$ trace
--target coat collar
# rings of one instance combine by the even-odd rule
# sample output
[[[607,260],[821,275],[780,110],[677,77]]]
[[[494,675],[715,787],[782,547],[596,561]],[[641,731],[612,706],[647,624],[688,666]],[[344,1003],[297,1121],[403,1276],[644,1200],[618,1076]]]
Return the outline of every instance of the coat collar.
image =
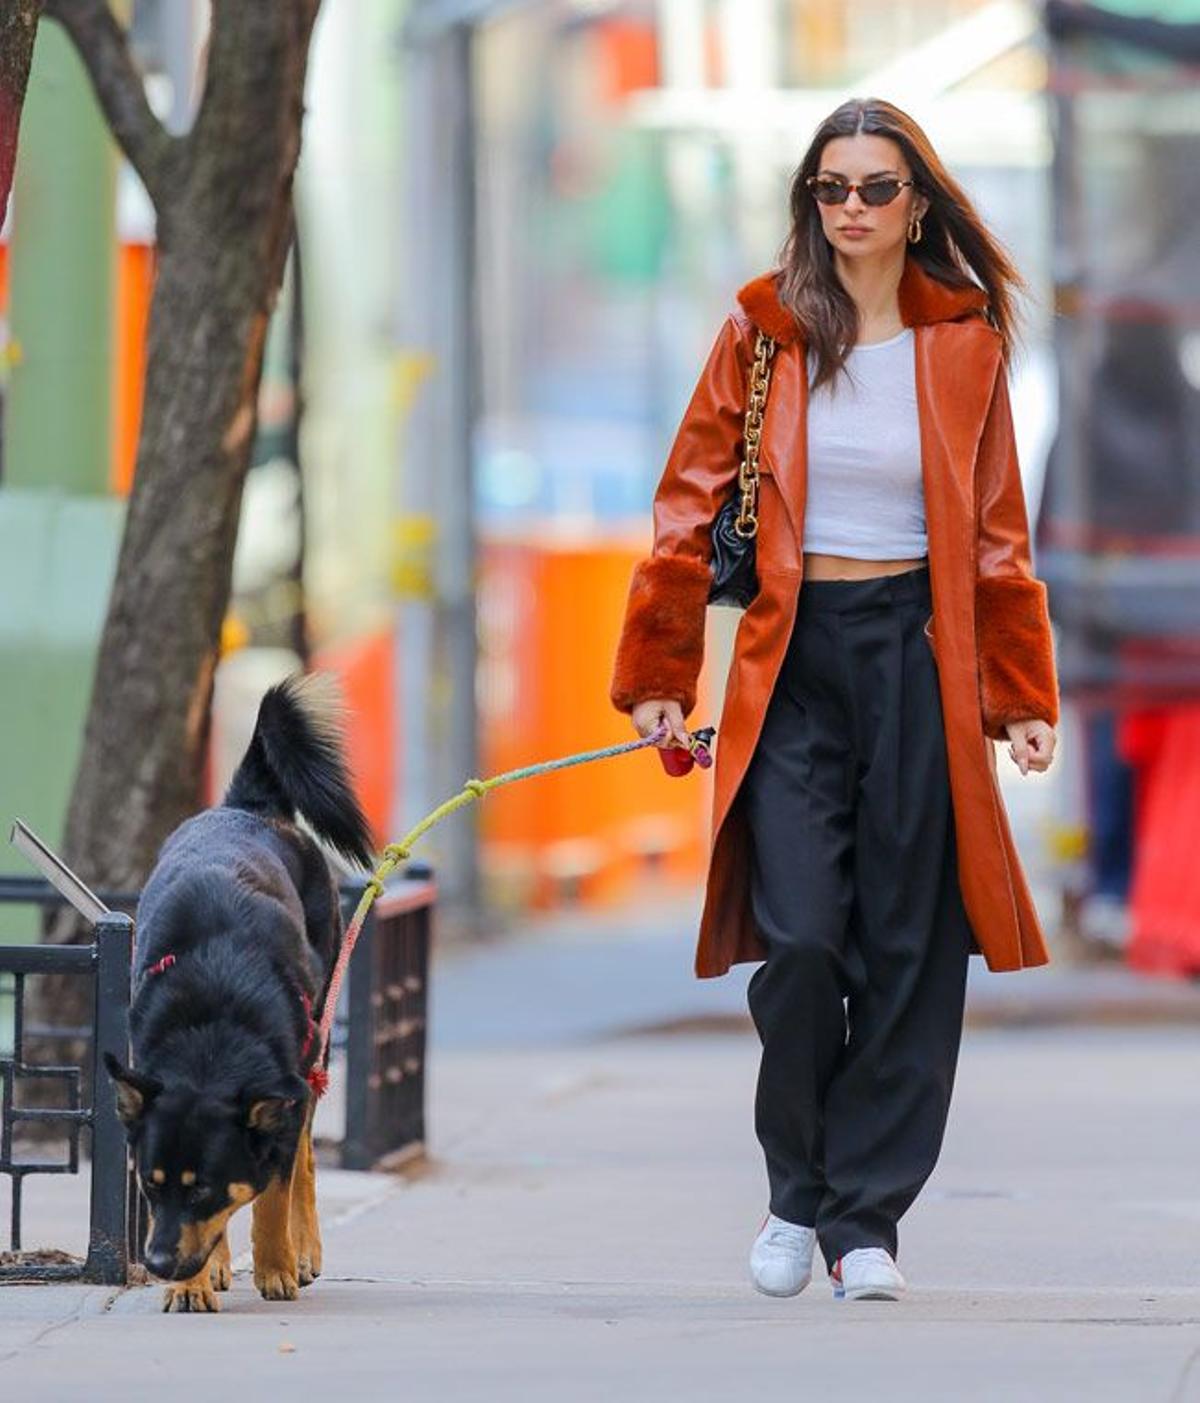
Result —
[[[935,278],[912,256],[908,254],[898,288],[899,310],[904,326],[914,326],[956,320],[984,309],[988,301],[987,293],[977,286],[955,288]],[[800,329],[792,312],[781,302],[778,292],[778,269],[745,283],[737,295],[743,310],[754,324],[781,345],[800,339]]]
[[[984,290],[973,287],[955,289],[933,278],[909,255],[900,282],[900,310],[905,325],[928,328],[914,339],[914,373],[922,451],[921,467],[930,537],[935,596],[946,594],[946,567],[941,558],[949,543],[962,541],[975,493],[975,463],[1001,358],[1000,335],[976,314],[987,303]],[[795,430],[807,415],[808,387],[802,356],[776,358],[770,399],[763,424],[760,467],[778,482],[796,553],[802,550],[807,493],[807,439]],[[793,314],[780,303],[776,290],[777,270],[747,284],[738,297],[751,322],[780,343],[804,344]],[[785,544],[779,568],[800,570],[800,560]],[[936,335],[935,323],[959,324],[964,335]]]

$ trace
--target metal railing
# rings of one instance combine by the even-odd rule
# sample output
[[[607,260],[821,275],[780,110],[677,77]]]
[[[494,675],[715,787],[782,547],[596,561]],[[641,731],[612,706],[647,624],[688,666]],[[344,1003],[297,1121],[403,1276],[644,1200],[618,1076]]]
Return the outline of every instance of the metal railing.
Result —
[[[409,867],[403,880],[389,883],[368,914],[350,965],[346,1003],[346,1112],[340,1162],[344,1168],[363,1169],[413,1155],[423,1147],[428,973],[436,887],[426,866]],[[366,885],[343,886],[343,902],[347,922]]]
[[[123,1285],[130,1260],[125,1131],[117,1116],[114,1088],[102,1064],[105,1051],[128,1061],[128,1016],[133,924],[130,916],[113,911],[97,923],[91,945],[0,945],[0,1006],[11,1000],[12,1022],[11,1054],[0,1053],[0,1174],[8,1174],[11,1186],[9,1237],[12,1261],[0,1263],[0,1282],[67,1280]],[[89,1243],[86,1257],[80,1264],[22,1260],[22,1205],[25,1180],[32,1175],[76,1174],[80,1166],[80,1135],[85,1129],[91,1133],[91,1188]],[[25,999],[27,978],[42,975],[68,975],[93,980],[93,1026],[87,1031],[91,1054],[84,1065],[41,1065],[29,1059]],[[0,880],[0,902],[58,906],[61,899],[43,882]],[[67,1149],[61,1159],[46,1158],[41,1139],[34,1150],[22,1144],[17,1128],[22,1125],[63,1125]],[[41,1107],[24,1104],[18,1091],[24,1083],[60,1083],[66,1105]],[[85,1103],[81,1093],[86,1080],[91,1088]],[[54,1035],[62,1030],[37,1030]]]

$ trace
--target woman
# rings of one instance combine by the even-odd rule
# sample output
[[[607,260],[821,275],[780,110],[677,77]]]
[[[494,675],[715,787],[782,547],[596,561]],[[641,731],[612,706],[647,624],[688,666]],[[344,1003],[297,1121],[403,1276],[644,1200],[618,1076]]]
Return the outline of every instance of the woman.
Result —
[[[994,740],[1004,740],[1022,774],[1050,766],[1059,709],[1045,586],[1034,577],[1007,385],[1017,273],[916,124],[885,100],[845,102],[818,129],[791,186],[791,228],[779,269],[748,284],[725,322],[685,414],[654,499],[654,552],[635,568],[610,694],[643,736],[665,723],[663,746],[685,743],[702,658],[714,515],[737,486],[749,373],[761,331],[774,349],[760,444],[756,553],[759,590],[739,622],[718,735],[711,857],[695,968],[701,977],[723,974],[735,961],[765,960],[750,981],[749,1004],[764,1047],[754,1112],[770,1185],[769,1213],[751,1252],[752,1280],[768,1295],[794,1295],[808,1283],[818,1243],[837,1297],[897,1299],[906,1285],[896,1263],[897,1223],[930,1175],[940,1150],[959,1048],[968,954],[981,953],[993,971],[1039,966],[1049,958],[997,787]]]

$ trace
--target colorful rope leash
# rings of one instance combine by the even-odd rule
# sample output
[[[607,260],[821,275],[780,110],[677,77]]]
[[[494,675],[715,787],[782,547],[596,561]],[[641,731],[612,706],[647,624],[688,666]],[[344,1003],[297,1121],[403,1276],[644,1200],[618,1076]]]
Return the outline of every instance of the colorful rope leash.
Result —
[[[319,1030],[316,1068],[323,1068],[341,988],[350,959],[371,906],[382,893],[386,879],[400,863],[407,860],[416,841],[433,826],[463,806],[478,799],[500,786],[546,773],[628,753],[656,744],[667,731],[661,724],[655,731],[639,739],[520,768],[485,779],[469,779],[461,791],[431,812],[397,843],[389,844],[383,851],[383,858],[369,880],[344,936],[327,992]],[[691,759],[705,768],[712,764],[710,744],[714,732],[711,727],[690,734],[688,743]],[[325,1089],[322,1080],[318,1095]]]

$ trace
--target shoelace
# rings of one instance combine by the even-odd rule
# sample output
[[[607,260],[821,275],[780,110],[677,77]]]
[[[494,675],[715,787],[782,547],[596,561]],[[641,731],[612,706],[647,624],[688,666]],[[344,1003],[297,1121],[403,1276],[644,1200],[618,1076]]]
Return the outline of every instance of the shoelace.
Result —
[[[893,1259],[886,1249],[878,1247],[855,1249],[865,1257],[869,1257],[871,1261],[890,1267],[894,1266]]]
[[[857,1247],[856,1252],[859,1257],[859,1267],[867,1265],[883,1267],[889,1274],[899,1270],[886,1247]],[[838,1281],[842,1281],[842,1273],[845,1267],[845,1257],[839,1257],[834,1270],[834,1276]]]
[[[764,1244],[768,1246],[781,1246],[793,1249],[802,1249],[805,1244],[808,1230],[798,1225],[777,1224],[773,1226],[768,1233]]]

